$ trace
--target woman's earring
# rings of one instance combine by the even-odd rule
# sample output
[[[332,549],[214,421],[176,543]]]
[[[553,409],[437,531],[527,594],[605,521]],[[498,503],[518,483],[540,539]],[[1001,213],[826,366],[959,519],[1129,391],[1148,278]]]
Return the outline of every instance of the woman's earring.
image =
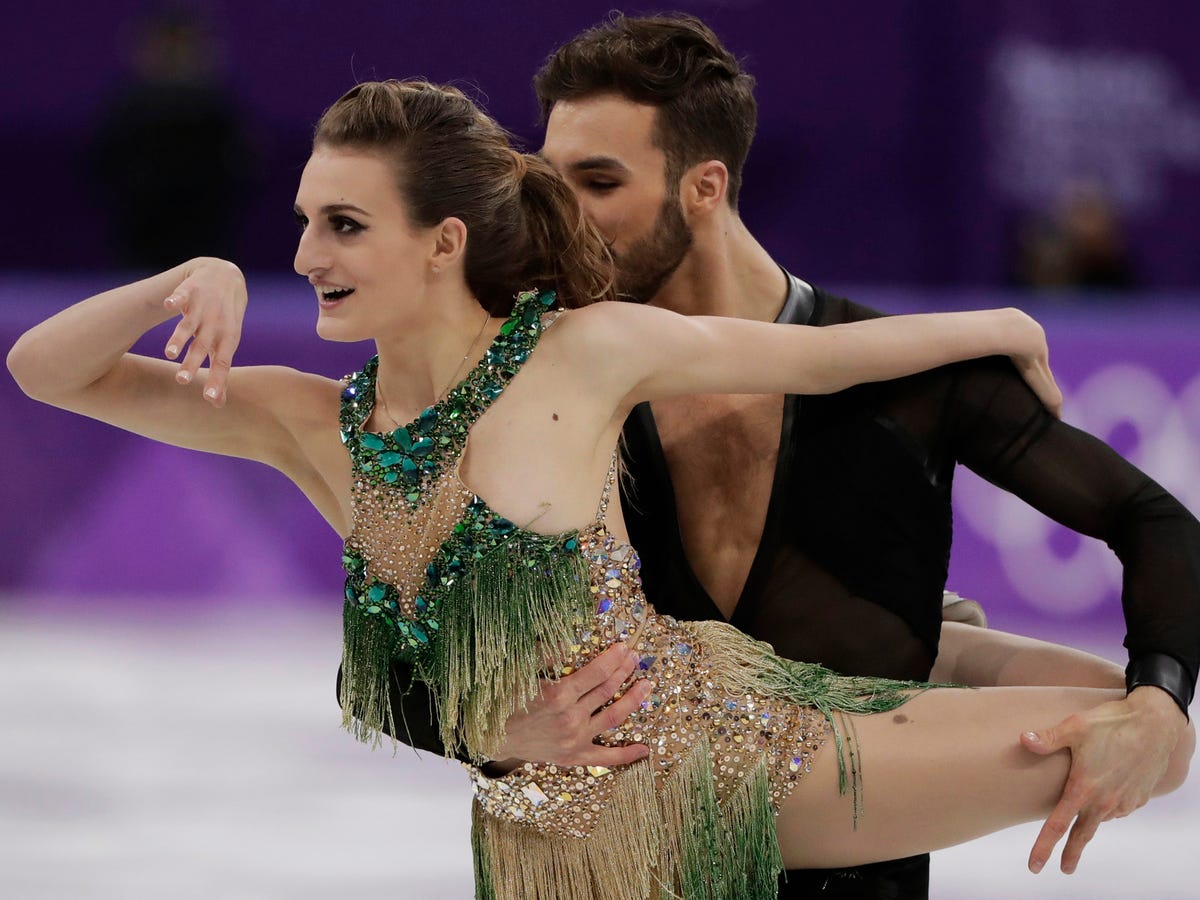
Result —
[[[441,270],[439,265],[433,265],[432,268],[432,273],[436,275],[441,273],[440,272]]]

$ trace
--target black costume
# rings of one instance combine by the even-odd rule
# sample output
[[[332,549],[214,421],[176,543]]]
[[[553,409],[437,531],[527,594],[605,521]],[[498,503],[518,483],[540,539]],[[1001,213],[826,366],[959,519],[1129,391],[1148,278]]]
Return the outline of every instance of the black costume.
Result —
[[[786,398],[776,472],[762,538],[731,622],[748,634],[770,641],[783,657],[820,663],[843,673],[926,679],[936,657],[952,533],[951,486],[954,465],[959,462],[1077,532],[1105,540],[1124,564],[1123,598],[1129,654],[1127,686],[1154,684],[1169,692],[1185,711],[1193,693],[1200,661],[1200,523],[1178,501],[1103,443],[1049,415],[1006,358],[994,358],[949,366],[908,378],[853,388],[831,396]],[[646,592],[661,612],[685,619],[723,619],[684,556],[671,483],[650,407],[636,407],[625,426],[630,493],[622,503],[631,541],[641,552]],[[928,893],[928,855],[845,870],[789,872],[780,897],[920,898]],[[789,293],[777,321],[822,326],[882,315],[788,277]],[[410,685],[410,672],[395,670],[392,695],[401,740],[435,753],[443,753],[424,688]]]

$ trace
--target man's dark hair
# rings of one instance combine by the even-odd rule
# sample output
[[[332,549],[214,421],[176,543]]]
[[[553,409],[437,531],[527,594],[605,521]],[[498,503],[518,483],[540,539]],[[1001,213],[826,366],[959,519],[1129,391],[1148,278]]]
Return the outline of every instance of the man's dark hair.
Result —
[[[753,77],[743,72],[737,59],[723,47],[714,32],[696,17],[679,14],[632,19],[619,14],[579,35],[552,53],[533,80],[544,121],[556,102],[613,92],[631,101],[657,106],[652,142],[665,153],[668,182],[674,183],[688,167],[712,158],[723,162],[729,171],[728,200],[736,210],[743,166],[754,136],[757,114]]]

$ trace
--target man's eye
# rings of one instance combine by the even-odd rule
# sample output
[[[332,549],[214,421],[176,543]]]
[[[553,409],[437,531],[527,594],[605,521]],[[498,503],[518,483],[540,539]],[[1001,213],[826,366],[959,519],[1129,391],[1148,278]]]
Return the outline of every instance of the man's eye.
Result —
[[[592,181],[587,182],[586,187],[593,192],[604,193],[614,190],[620,186],[619,182],[590,180]]]

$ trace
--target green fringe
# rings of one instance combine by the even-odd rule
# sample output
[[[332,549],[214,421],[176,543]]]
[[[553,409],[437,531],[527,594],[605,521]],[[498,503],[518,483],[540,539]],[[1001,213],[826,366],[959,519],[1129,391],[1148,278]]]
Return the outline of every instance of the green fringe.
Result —
[[[633,900],[672,898],[687,900],[774,900],[783,863],[778,845],[767,763],[762,758],[722,805],[716,796],[711,747],[706,739],[700,739],[657,785],[648,761],[639,762],[622,771],[612,796],[586,839],[545,834],[530,827],[489,817],[475,804],[471,823],[477,899],[482,900]]]
[[[549,648],[568,646],[593,610],[586,563],[578,549],[565,550],[563,539],[529,535],[510,538],[472,560],[469,570],[446,588],[438,600],[437,622],[431,626],[432,641],[419,655],[412,654],[391,620],[348,601],[343,611],[343,677],[340,696],[344,727],[360,740],[377,748],[384,733],[394,734],[393,710],[389,697],[390,664],[397,656],[408,655],[418,677],[429,685],[437,708],[442,738],[449,756],[464,751],[477,763],[492,758],[504,739],[504,725],[510,714],[536,696],[539,678],[548,675]]]
[[[784,866],[775,829],[775,812],[770,799],[770,783],[766,758],[761,758],[727,799],[720,806],[716,797],[712,750],[707,740],[701,740],[672,771],[658,801],[663,819],[668,823],[664,871],[673,876],[674,887],[683,898],[702,900],[760,900],[774,897],[779,889],[779,875]]]
[[[675,896],[674,891],[684,898],[703,900],[722,898],[721,888],[725,877],[726,834],[715,788],[710,747],[707,738],[701,738],[686,756],[674,765],[660,787],[657,802],[663,829],[659,875],[667,882],[662,886],[668,896]]]
[[[586,563],[581,553],[563,550],[562,542],[514,537],[471,563],[469,570],[442,598],[439,633],[429,662],[421,664],[420,676],[433,687],[443,740],[449,754],[463,750],[478,763],[494,757],[494,752],[504,741],[504,724],[511,713],[535,697],[554,648],[569,646],[584,621],[593,614]]]
[[[730,882],[723,897],[751,900],[776,897],[778,893],[778,878],[783,869],[783,861],[778,841],[767,761],[763,757],[725,805],[726,828],[729,836],[725,844],[727,850],[724,870]]]
[[[376,747],[380,745],[383,733],[394,734],[392,705],[389,696],[390,663],[399,650],[399,642],[394,626],[384,621],[381,616],[368,614],[360,607],[347,603],[343,610],[343,671],[339,697],[342,709],[342,726],[359,740]]]
[[[765,757],[760,759],[723,805],[717,802],[711,749],[707,739],[699,741],[685,758],[672,769],[659,796],[660,811],[665,827],[662,873],[671,879],[679,897],[700,900],[768,900],[777,896],[778,877],[783,868],[771,798],[769,774]]]
[[[492,862],[488,837],[477,802],[472,804],[472,816],[471,839],[476,900],[497,900],[492,875]]]
[[[839,767],[839,790],[844,794],[849,790],[852,796],[855,825],[863,811],[861,787],[861,765],[852,726],[848,731],[839,721],[838,713],[864,715],[890,711],[902,705],[916,694],[934,686],[926,682],[900,681],[874,677],[839,675],[817,664],[795,662],[777,656],[770,644],[753,639],[724,622],[705,621],[686,623],[706,650],[708,660],[712,661],[714,679],[733,694],[753,693],[817,709],[829,723],[833,732]]]

